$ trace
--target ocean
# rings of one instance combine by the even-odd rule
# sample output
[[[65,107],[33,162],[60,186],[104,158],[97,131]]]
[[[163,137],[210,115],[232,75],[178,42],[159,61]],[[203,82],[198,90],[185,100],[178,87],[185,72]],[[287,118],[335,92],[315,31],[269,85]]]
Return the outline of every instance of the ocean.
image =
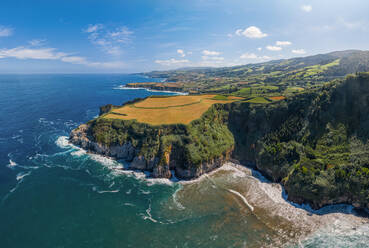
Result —
[[[131,82],[142,82],[154,80],[135,75],[0,75],[0,248],[20,247],[77,247],[226,247],[368,247],[369,239],[368,218],[360,217],[350,206],[344,205],[327,207],[319,211],[313,211],[307,206],[299,206],[288,202],[280,185],[270,183],[257,172],[241,166],[228,163],[221,169],[190,182],[179,182],[163,179],[149,179],[147,173],[120,170],[124,167],[124,161],[116,161],[97,155],[89,154],[68,142],[68,137],[71,130],[97,116],[101,105],[110,103],[117,105],[137,97],[162,94],[174,94],[167,92],[152,92],[141,89],[124,89],[123,84]]]

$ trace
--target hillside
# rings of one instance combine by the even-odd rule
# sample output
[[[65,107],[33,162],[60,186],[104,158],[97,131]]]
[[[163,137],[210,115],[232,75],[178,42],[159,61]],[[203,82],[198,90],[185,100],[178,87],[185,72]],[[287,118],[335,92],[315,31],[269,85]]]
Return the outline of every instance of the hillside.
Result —
[[[273,96],[274,95],[288,95],[294,92],[319,87],[325,83],[337,78],[341,78],[350,73],[363,72],[369,71],[369,51],[349,50],[298,58],[272,61],[263,63],[221,68],[200,68],[166,71],[145,73],[146,76],[160,78],[164,78],[169,82],[176,82],[183,85],[182,91],[204,93],[230,93],[234,95],[247,97],[249,95]]]
[[[336,80],[323,86],[319,89],[310,89],[283,100],[264,104],[243,101],[221,104],[213,104],[201,117],[187,124],[158,125],[154,126],[132,120],[106,118],[106,114],[115,109],[110,107],[104,109],[100,117],[81,126],[72,132],[70,139],[73,143],[93,152],[131,161],[131,169],[151,170],[154,177],[171,177],[173,169],[176,176],[183,179],[195,178],[222,165],[226,161],[232,158],[240,161],[245,164],[253,165],[271,180],[283,184],[290,200],[300,203],[309,203],[315,208],[334,203],[350,203],[357,207],[369,207],[369,74],[361,73],[355,76],[349,76],[344,80]]]

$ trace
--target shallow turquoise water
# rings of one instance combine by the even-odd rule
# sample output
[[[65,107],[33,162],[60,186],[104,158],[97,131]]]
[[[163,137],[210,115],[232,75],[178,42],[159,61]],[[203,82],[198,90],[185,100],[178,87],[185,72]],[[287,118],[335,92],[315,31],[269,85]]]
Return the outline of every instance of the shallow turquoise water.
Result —
[[[96,116],[98,112],[98,107],[107,103],[118,104],[136,97],[144,97],[154,93],[143,90],[121,90],[118,86],[127,82],[144,81],[149,79],[130,75],[1,75],[0,80],[0,247],[259,247],[288,241],[283,232],[290,232],[288,225],[282,226],[278,219],[263,219],[263,211],[259,215],[251,213],[249,208],[226,189],[242,184],[226,174],[211,177],[198,183],[183,185],[164,180],[148,180],[143,173],[122,172],[123,162],[117,162],[95,155],[88,155],[81,150],[68,144],[66,138],[72,129]],[[367,237],[354,232],[347,237],[335,235],[327,236],[317,235],[301,243],[307,247],[320,247],[322,239],[328,242],[326,247],[334,247],[338,237],[346,246],[361,247]]]

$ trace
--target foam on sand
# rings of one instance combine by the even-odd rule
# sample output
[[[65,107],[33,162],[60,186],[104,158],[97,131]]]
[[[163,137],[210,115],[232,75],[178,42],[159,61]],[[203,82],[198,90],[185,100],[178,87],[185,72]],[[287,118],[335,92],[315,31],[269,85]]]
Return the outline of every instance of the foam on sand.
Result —
[[[228,189],[228,191],[240,197],[247,207],[253,212],[254,210],[253,206],[250,205],[245,197],[240,193],[231,189]]]

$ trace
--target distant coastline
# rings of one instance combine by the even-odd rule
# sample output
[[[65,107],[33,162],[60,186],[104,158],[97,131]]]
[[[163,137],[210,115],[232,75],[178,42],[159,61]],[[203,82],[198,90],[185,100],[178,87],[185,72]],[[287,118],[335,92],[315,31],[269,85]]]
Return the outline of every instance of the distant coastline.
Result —
[[[186,92],[175,91],[165,90],[153,89],[145,87],[128,87],[125,85],[121,85],[116,87],[115,88],[115,89],[124,90],[145,90],[149,92],[156,92],[169,93],[173,93],[179,95],[187,95],[190,93]]]

